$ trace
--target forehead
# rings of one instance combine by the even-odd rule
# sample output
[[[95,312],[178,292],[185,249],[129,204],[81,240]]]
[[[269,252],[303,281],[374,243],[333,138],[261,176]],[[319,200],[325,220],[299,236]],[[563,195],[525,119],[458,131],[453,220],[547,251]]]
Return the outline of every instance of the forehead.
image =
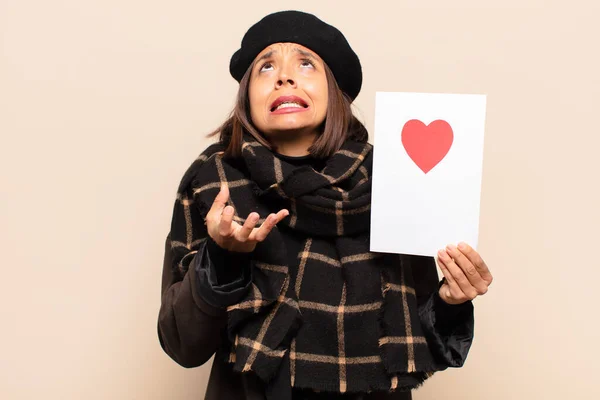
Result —
[[[275,43],[268,46],[264,49],[256,56],[255,61],[268,55],[282,55],[288,53],[295,53],[299,55],[310,56],[315,58],[320,61],[322,61],[320,57],[315,52],[308,48],[302,45],[296,43],[288,42],[282,43]]]

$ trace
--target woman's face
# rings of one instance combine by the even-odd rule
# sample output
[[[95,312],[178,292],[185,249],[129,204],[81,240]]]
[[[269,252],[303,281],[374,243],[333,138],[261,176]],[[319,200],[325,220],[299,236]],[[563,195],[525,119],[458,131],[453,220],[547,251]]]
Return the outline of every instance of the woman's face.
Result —
[[[256,57],[249,84],[249,92],[250,112],[252,120],[257,129],[265,135],[268,140],[275,143],[310,137],[314,140],[318,132],[318,128],[323,122],[326,116],[328,100],[328,89],[323,60],[318,55],[307,48],[295,43],[276,43],[267,47]]]

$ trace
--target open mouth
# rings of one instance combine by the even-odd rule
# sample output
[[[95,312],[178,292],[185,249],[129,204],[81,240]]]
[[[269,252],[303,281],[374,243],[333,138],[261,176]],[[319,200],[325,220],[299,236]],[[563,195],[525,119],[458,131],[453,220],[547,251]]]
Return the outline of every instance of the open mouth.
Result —
[[[297,96],[281,96],[273,102],[269,111],[273,112],[284,109],[291,108],[305,109],[308,108],[308,104],[301,98]]]

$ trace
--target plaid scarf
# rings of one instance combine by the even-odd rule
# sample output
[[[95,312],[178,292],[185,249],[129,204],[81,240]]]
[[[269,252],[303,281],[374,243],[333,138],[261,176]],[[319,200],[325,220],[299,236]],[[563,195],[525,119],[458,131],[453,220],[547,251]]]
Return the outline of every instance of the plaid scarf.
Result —
[[[234,221],[243,224],[246,216],[255,211],[261,215],[260,225],[268,214],[286,207],[291,213],[255,248],[251,289],[242,301],[228,308],[228,360],[238,372],[252,371],[262,380],[269,383],[268,397],[280,399],[290,398],[291,394],[281,392],[292,387],[340,393],[403,390],[414,389],[440,368],[435,363],[422,332],[409,257],[369,252],[369,242],[372,148],[371,144],[348,141],[328,160],[322,171],[316,171],[310,166],[294,166],[280,159],[248,135],[243,141],[242,158],[230,159],[223,157],[224,146],[218,144],[208,147],[189,168],[180,184],[171,233],[173,247],[180,271],[183,275],[206,232],[203,220],[223,181],[229,185],[230,203],[235,209]],[[297,254],[289,255],[282,236],[291,231],[303,242]]]

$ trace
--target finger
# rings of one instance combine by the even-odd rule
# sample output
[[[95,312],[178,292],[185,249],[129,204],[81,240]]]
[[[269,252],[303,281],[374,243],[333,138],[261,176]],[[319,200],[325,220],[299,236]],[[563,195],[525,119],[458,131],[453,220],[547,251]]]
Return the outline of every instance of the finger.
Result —
[[[442,249],[438,254],[438,264],[443,274],[446,279],[447,287],[447,296],[456,300],[465,301],[467,300],[467,296],[463,293],[455,279],[449,270],[445,263],[452,259]]]
[[[270,214],[265,220],[263,224],[250,235],[250,238],[260,242],[265,240],[268,235],[277,224],[282,220],[289,215],[289,210],[284,209],[275,214]]]
[[[444,289],[444,294],[447,299],[451,299],[453,298],[452,291],[456,290],[460,291],[460,294],[464,295],[460,289],[458,288],[452,289],[451,286],[451,282],[450,284],[452,278],[451,275],[447,269],[439,259],[438,260],[438,264],[446,280],[445,285],[443,285],[440,289]],[[455,284],[457,283],[452,280],[452,285],[457,285]]]
[[[207,219],[208,218],[218,219],[221,215],[229,199],[229,191],[228,187],[226,183],[222,182],[221,187],[219,192],[215,198],[211,207],[207,215]]]
[[[276,213],[273,220],[273,227],[276,225],[289,215],[289,211],[287,209],[283,209]]]
[[[466,243],[462,242],[458,244],[458,249],[468,258],[478,271],[482,278],[487,284],[489,286],[493,280],[492,275],[488,267],[482,258],[479,253]]]
[[[276,214],[270,214],[261,225],[259,228],[254,229],[250,236],[250,239],[255,241],[262,242],[267,236],[275,225]]]
[[[258,213],[254,212],[250,213],[243,225],[237,232],[234,238],[240,242],[246,242],[249,238],[249,237],[256,225],[260,217]]]
[[[455,264],[459,266],[470,283],[476,290],[478,295],[486,294],[488,285],[483,279],[478,270],[468,258],[455,246],[451,244],[447,246],[446,250],[449,255],[453,258]],[[468,294],[465,290],[465,294]]]
[[[234,208],[231,206],[226,206],[223,211],[220,218],[218,232],[223,237],[230,237],[233,232],[233,224]]]
[[[446,250],[441,250],[438,254],[441,261],[451,274],[452,278],[456,285],[465,296],[469,299],[475,298],[478,294],[476,289],[469,281],[465,275],[463,271],[455,262]],[[459,293],[456,294],[460,297]],[[453,295],[455,294],[453,291]]]

